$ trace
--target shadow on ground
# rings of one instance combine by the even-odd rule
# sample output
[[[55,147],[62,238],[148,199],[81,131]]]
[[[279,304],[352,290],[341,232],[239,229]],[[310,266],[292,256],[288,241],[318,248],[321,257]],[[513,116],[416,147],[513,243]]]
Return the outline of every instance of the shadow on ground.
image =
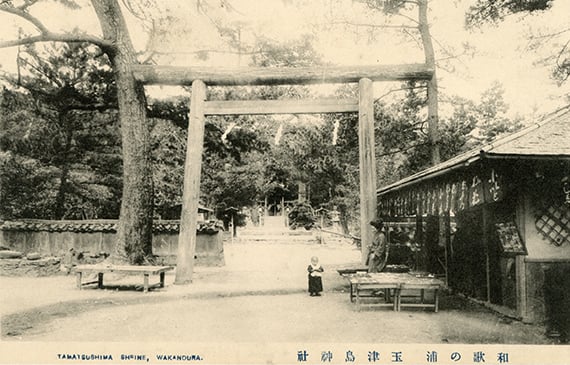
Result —
[[[335,269],[360,265],[360,252],[352,245],[282,244],[246,244],[242,242],[225,246],[227,266],[219,268],[197,268],[192,285],[173,285],[174,275],[167,274],[166,287],[143,293],[138,281],[127,278],[107,281],[105,289],[86,288],[80,291],[74,286],[75,280],[70,276],[43,278],[2,278],[3,292],[11,294],[2,299],[2,341],[153,341],[157,339],[194,342],[297,342],[380,343],[451,343],[548,344],[553,343],[544,336],[544,328],[511,320],[463,298],[447,294],[442,295],[439,313],[428,310],[406,309],[396,313],[386,307],[366,307],[359,310],[349,299],[347,282],[337,274]],[[323,297],[308,297],[306,266],[313,255],[319,256],[325,269],[323,279],[325,290]],[[318,340],[314,335],[318,328]]]

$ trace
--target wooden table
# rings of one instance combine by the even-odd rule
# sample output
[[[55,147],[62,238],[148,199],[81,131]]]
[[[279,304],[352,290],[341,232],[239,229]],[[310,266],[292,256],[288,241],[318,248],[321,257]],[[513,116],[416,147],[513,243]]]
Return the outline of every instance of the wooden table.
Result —
[[[364,267],[349,268],[337,269],[336,271],[342,276],[360,273],[367,273],[368,271],[368,267],[362,266]]]
[[[445,285],[442,281],[436,278],[423,275],[418,275],[410,273],[358,273],[345,276],[350,282],[350,298],[351,302],[355,302],[360,309],[361,297],[380,297],[379,293],[383,293],[385,303],[375,303],[378,305],[387,305],[392,307],[394,311],[400,311],[402,307],[424,307],[433,308],[437,313],[439,302],[439,290]],[[403,295],[404,291],[408,292],[420,290],[419,302],[414,301],[412,302],[402,301],[402,299],[407,297]],[[433,291],[434,301],[429,303],[425,303],[425,291]],[[393,303],[391,303],[393,297]]]
[[[384,298],[384,303],[375,303],[375,305],[392,307],[394,311],[397,311],[397,304],[398,302],[396,296],[399,285],[395,280],[385,280],[381,278],[374,278],[368,273],[358,274],[347,275],[350,285],[350,301],[356,303],[358,309],[360,309],[362,304],[362,298],[379,298],[382,293]]]
[[[103,288],[103,279],[104,273],[118,273],[134,275],[141,274],[144,276],[144,282],[143,291],[148,292],[149,288],[159,287],[163,289],[164,285],[165,272],[174,269],[172,266],[145,266],[123,265],[103,265],[100,264],[96,265],[79,265],[74,268],[76,275],[76,282],[79,289],[86,285],[94,284],[98,284],[98,288]],[[82,282],[82,277],[83,273],[98,273],[98,281]],[[160,279],[159,283],[149,285],[149,276],[159,274]]]
[[[400,283],[400,287],[398,291],[397,298],[398,303],[397,304],[399,310],[403,307],[414,307],[433,308],[434,312],[438,312],[439,302],[439,292],[445,285],[443,281],[433,277],[419,276],[409,275],[412,277]],[[407,292],[420,292],[419,301],[403,301],[403,299],[408,297],[404,295]],[[433,302],[426,302],[425,293],[430,291],[433,292]]]

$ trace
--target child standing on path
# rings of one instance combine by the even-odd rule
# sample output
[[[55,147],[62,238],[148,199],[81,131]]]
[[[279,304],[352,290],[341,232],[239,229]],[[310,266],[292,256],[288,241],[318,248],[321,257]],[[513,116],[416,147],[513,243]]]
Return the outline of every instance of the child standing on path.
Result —
[[[318,257],[314,256],[311,259],[311,263],[308,267],[308,290],[311,296],[321,296],[320,292],[323,291],[322,280],[322,273],[324,270],[322,266],[319,263]]]

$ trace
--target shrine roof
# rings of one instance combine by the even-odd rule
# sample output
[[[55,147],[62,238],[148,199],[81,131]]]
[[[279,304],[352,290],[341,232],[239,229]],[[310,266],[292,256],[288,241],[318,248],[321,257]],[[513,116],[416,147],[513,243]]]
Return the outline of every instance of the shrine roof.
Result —
[[[416,183],[420,180],[428,179],[443,175],[451,171],[466,167],[477,161],[485,159],[507,159],[511,158],[526,159],[542,159],[546,158],[557,159],[570,159],[570,108],[566,107],[549,114],[531,125],[515,133],[494,140],[484,145],[458,155],[448,160],[381,188],[377,189],[377,194],[382,195]]]

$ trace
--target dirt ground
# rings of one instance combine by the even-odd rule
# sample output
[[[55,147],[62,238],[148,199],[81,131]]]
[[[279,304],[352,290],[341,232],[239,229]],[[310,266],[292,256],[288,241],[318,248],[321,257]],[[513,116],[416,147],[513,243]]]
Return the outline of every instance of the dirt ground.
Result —
[[[22,277],[0,277],[0,286],[4,295],[2,301],[2,341],[152,341],[158,337],[168,340],[201,342],[314,342],[317,328],[319,342],[427,343],[550,344],[544,333],[544,328],[510,320],[455,296],[443,295],[439,312],[409,309],[396,313],[385,307],[363,307],[359,312],[349,300],[347,282],[337,274],[336,269],[358,265],[361,253],[350,243],[317,244],[313,241],[274,244],[237,241],[225,245],[226,266],[217,268],[196,268],[193,283],[188,285],[173,285],[174,273],[167,274],[165,288],[143,293],[136,287],[142,279],[134,277],[106,278],[107,290],[85,288],[80,291],[75,286],[75,277],[62,275],[44,278]],[[311,257],[317,255],[326,270],[323,279],[325,290],[322,297],[309,297],[306,291],[307,282],[306,269]]]

